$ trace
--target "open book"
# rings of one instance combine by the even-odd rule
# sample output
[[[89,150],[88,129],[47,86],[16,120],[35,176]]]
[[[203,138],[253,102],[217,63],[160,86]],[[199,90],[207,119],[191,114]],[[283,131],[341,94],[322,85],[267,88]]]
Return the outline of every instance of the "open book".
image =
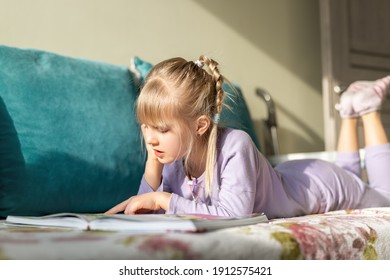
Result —
[[[138,233],[149,232],[161,232],[176,231],[193,232],[214,230],[231,227],[250,225],[269,221],[264,214],[255,214],[248,216],[235,218],[195,214],[185,215],[153,214],[126,215],[122,214],[107,215],[101,214],[87,214],[65,213],[56,214],[36,217],[32,216],[8,216],[4,225],[21,226],[44,227],[67,228],[85,230],[129,231]]]

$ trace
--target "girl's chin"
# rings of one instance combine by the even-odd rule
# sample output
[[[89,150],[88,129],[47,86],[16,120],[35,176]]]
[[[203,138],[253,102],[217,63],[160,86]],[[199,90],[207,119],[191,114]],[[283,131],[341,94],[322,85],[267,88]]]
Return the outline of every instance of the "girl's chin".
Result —
[[[158,161],[162,164],[167,164],[172,163],[176,161],[180,160],[180,158],[161,158],[157,157]]]
[[[160,163],[163,164],[168,164],[173,162],[173,160],[171,160],[164,158],[157,158]]]

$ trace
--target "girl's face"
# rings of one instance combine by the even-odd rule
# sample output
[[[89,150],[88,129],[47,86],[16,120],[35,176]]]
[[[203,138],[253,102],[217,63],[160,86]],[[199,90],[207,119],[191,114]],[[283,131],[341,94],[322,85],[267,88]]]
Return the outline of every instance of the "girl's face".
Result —
[[[147,146],[148,152],[154,154],[160,163],[165,164],[170,163],[183,158],[187,152],[189,141],[184,133],[180,130],[179,126],[169,125],[163,127],[159,127],[143,124],[142,127],[142,131],[144,136],[145,142]]]

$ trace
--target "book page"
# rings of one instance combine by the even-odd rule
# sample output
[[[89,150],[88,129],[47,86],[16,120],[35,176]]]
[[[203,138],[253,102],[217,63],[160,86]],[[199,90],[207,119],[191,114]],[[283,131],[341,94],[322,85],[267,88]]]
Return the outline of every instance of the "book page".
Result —
[[[62,214],[57,214],[45,216],[38,217],[26,216],[8,216],[6,220],[5,224],[10,225],[38,226],[43,227],[51,227],[68,228],[79,229],[84,230],[88,228],[88,220],[82,216],[76,214],[68,213],[60,213]]]

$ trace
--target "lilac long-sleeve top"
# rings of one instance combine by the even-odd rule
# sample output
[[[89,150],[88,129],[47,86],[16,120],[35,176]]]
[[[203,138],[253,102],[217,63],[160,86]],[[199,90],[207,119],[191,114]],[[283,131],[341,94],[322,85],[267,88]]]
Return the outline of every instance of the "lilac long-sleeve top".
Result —
[[[240,216],[254,213],[271,212],[283,212],[283,203],[294,204],[287,196],[282,186],[279,174],[274,170],[270,164],[258,150],[248,134],[243,131],[229,128],[222,128],[217,145],[217,162],[214,173],[211,196],[206,196],[204,174],[197,178],[195,186],[191,186],[184,170],[181,160],[164,166],[162,183],[157,190],[172,193],[167,213],[172,214],[194,213],[224,216]],[[140,185],[139,194],[154,191],[143,178]],[[274,202],[277,197],[277,203]]]
[[[345,209],[351,207],[356,207],[364,191],[365,186],[356,176],[349,173],[332,163],[314,159],[283,163],[274,169],[268,161],[259,151],[247,133],[240,130],[228,128],[221,128],[217,144],[217,160],[214,172],[211,196],[206,196],[204,174],[197,178],[194,186],[189,185],[189,180],[185,174],[181,160],[164,166],[162,182],[157,190],[172,193],[167,214],[188,214],[192,213],[225,216],[241,216],[253,213],[264,213],[270,218],[295,216],[313,213],[318,213],[336,209]],[[139,194],[154,191],[143,178],[140,185]]]

